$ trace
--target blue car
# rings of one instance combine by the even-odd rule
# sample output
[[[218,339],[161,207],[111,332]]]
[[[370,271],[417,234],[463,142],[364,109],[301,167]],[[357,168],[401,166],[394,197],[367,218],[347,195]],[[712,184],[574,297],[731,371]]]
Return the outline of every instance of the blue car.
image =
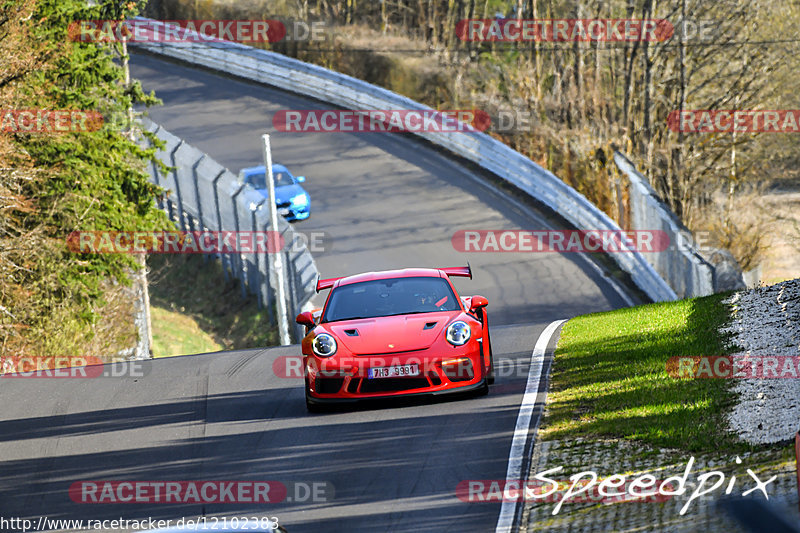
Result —
[[[310,196],[299,183],[305,182],[305,177],[301,176],[294,177],[285,166],[273,163],[272,168],[275,186],[276,203],[279,215],[283,216],[288,221],[306,220],[310,215]],[[240,174],[244,183],[250,185],[265,197],[269,197],[266,181],[265,165],[242,169]]]

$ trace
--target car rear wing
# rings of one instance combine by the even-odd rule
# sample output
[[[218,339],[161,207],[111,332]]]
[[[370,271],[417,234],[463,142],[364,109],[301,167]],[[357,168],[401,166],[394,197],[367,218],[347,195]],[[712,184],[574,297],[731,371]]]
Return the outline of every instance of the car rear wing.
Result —
[[[467,277],[472,279],[472,274],[470,264],[464,267],[449,267],[437,269],[443,272],[449,277]],[[316,292],[321,292],[319,291],[329,289],[339,280],[347,276],[342,277],[323,279],[318,278],[316,285]]]
[[[318,278],[316,286],[316,291],[317,293],[322,290],[329,289],[333,286],[335,282],[343,278],[344,277],[339,277],[335,278],[323,279]]]
[[[438,269],[443,272],[449,277],[467,277],[472,279],[472,274],[470,264],[464,267],[449,267]]]

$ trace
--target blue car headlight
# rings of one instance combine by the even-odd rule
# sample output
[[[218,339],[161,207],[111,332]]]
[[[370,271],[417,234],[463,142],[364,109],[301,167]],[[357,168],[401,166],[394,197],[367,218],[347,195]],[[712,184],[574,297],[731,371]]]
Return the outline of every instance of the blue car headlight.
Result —
[[[309,205],[309,198],[307,194],[301,193],[291,198],[291,205],[298,207],[303,207]]]

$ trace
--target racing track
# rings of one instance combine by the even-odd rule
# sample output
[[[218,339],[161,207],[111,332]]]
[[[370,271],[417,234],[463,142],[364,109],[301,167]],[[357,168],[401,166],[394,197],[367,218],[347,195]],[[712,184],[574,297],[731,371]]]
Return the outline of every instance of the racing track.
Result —
[[[133,74],[163,99],[165,106],[150,111],[153,119],[233,170],[260,163],[260,133],[271,132],[274,158],[308,180],[306,184],[312,198],[312,218],[295,226],[299,231],[325,230],[334,240],[316,259],[322,275],[332,277],[361,271],[412,266],[456,266],[470,260],[476,279],[454,281],[462,294],[482,294],[489,298],[495,359],[520,370],[498,378],[488,397],[455,401],[415,402],[315,415],[305,413],[301,380],[278,378],[271,365],[279,356],[299,354],[297,346],[188,356],[148,362],[146,377],[83,379],[2,379],[0,383],[0,516],[67,518],[171,518],[196,515],[277,516],[291,533],[317,531],[494,531],[501,505],[459,502],[454,493],[458,482],[469,479],[504,479],[532,349],[544,327],[553,320],[627,305],[626,301],[597,267],[577,255],[499,253],[462,254],[454,251],[449,240],[458,229],[543,229],[558,219],[492,190],[471,170],[429,146],[402,136],[383,134],[279,134],[271,128],[271,116],[276,110],[322,108],[322,104],[269,88],[137,54],[132,61]],[[66,491],[74,480],[261,480],[327,482],[336,488],[331,501],[314,503],[285,502],[267,505],[79,505],[71,502]]]

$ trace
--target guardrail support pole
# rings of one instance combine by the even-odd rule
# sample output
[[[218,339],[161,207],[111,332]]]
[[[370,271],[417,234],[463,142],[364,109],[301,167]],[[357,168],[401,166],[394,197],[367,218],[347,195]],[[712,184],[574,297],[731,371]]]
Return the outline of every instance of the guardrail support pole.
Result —
[[[270,216],[270,225],[272,229],[272,234],[268,236],[267,242],[273,242],[272,250],[268,250],[276,281],[276,296],[277,320],[281,345],[291,345],[287,313],[285,274],[283,262],[283,254],[280,245],[281,241],[278,226],[278,218],[273,177],[270,138],[268,134],[263,134],[262,138],[264,143],[264,158],[269,196],[268,200]]]

